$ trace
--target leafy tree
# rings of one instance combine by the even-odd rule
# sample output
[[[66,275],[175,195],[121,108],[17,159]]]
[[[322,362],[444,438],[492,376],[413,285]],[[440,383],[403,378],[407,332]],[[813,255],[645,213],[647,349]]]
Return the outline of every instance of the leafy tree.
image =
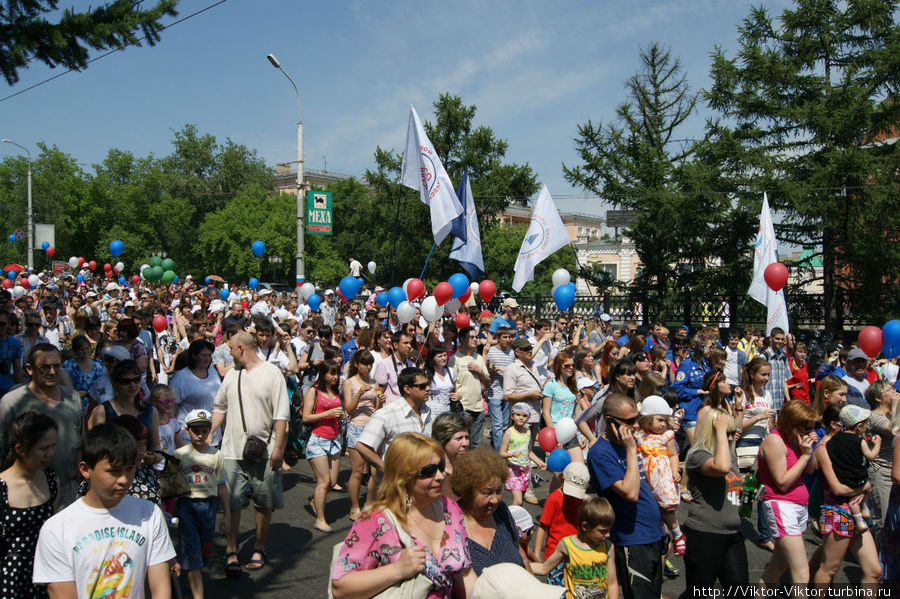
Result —
[[[898,299],[886,289],[900,278],[900,247],[895,243],[900,226],[897,174],[900,170],[900,146],[878,142],[897,135],[900,111],[896,98],[900,85],[900,30],[895,22],[899,2],[888,0],[840,3],[832,0],[797,0],[774,21],[764,8],[754,8],[739,28],[740,48],[733,58],[717,47],[711,69],[713,83],[706,96],[709,106],[722,117],[708,126],[724,173],[745,188],[768,189],[771,206],[786,216],[776,232],[781,240],[822,247],[826,330],[841,327],[845,309],[878,322],[886,314],[898,313]]]
[[[635,290],[649,301],[647,294],[652,290],[660,301],[695,284],[697,278],[692,269],[673,268],[677,263],[703,264],[714,249],[708,243],[711,228],[720,220],[728,204],[727,199],[714,194],[692,193],[690,165],[696,154],[695,144],[683,144],[678,138],[680,128],[695,110],[697,95],[690,91],[679,61],[655,42],[640,51],[640,70],[626,82],[628,100],[618,107],[616,121],[606,124],[589,122],[579,125],[575,142],[582,163],[572,167],[564,165],[564,174],[568,181],[605,198],[618,208],[626,209],[633,214],[633,220],[625,232],[634,242],[644,268],[634,281]],[[645,317],[655,317],[651,310],[644,310]]]
[[[57,10],[59,0],[8,0],[0,5],[0,69],[9,86],[19,81],[18,71],[36,59],[54,68],[58,66],[76,70],[86,69],[89,59],[89,50],[119,49],[129,45],[139,45],[144,41],[153,46],[160,40],[160,33],[164,27],[161,22],[162,17],[178,15],[175,9],[178,0],[159,0],[156,5],[145,10],[132,0],[116,0],[84,12],[77,12],[71,9],[64,10],[57,23],[49,22],[44,16]]]
[[[514,268],[528,225],[498,225],[482,231],[482,243],[486,277],[494,281],[498,290],[510,290],[514,276]],[[577,271],[574,253],[569,247],[564,247],[548,257],[536,266],[534,280],[525,284],[519,295],[529,295],[537,293],[546,294],[553,288],[552,273],[559,268],[564,268],[574,276]]]

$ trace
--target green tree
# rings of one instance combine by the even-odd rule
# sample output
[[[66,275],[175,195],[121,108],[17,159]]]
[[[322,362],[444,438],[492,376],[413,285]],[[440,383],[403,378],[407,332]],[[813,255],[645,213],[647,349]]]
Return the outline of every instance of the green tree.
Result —
[[[704,264],[713,250],[708,244],[710,229],[722,218],[729,201],[717,195],[692,193],[691,176],[687,170],[696,152],[696,145],[678,140],[678,131],[695,110],[697,95],[690,91],[679,60],[657,43],[652,43],[639,52],[640,70],[626,82],[628,100],[618,107],[616,121],[606,124],[589,122],[579,125],[575,142],[582,163],[572,167],[564,165],[564,174],[568,181],[606,199],[618,208],[630,211],[634,219],[625,231],[634,242],[644,268],[634,282],[635,290],[653,304],[647,295],[652,290],[660,301],[697,283],[694,269],[674,268],[678,264]],[[645,317],[655,317],[662,308],[658,304],[656,310],[644,310]]]
[[[423,125],[451,179],[457,183],[468,170],[482,234],[493,225],[496,216],[512,202],[525,203],[539,188],[536,176],[530,166],[503,162],[508,146],[507,141],[497,138],[490,127],[473,125],[477,107],[464,105],[460,97],[443,93],[434,104],[434,122],[425,121]],[[375,152],[376,170],[367,172],[365,177],[377,198],[377,208],[370,226],[378,228],[378,239],[387,238],[393,252],[394,224],[399,210],[399,233],[396,252],[397,260],[395,283],[409,277],[418,277],[433,242],[429,232],[430,215],[427,207],[420,200],[417,192],[401,186],[399,182],[403,154],[378,147]],[[448,257],[453,242],[446,240],[434,251],[426,276],[444,280],[452,273],[461,271],[457,263]],[[389,267],[390,254],[386,254],[385,266]],[[485,276],[493,276],[491,270]]]
[[[164,27],[160,20],[165,16],[176,16],[177,0],[159,0],[152,8],[144,9],[132,0],[115,0],[84,12],[65,9],[57,22],[49,22],[44,16],[57,11],[59,0],[8,0],[0,5],[0,68],[9,86],[19,81],[18,71],[36,59],[54,68],[60,66],[75,70],[85,70],[89,61],[89,50],[119,49],[129,45],[140,45],[144,41],[153,46],[160,40],[160,33]]]
[[[514,275],[514,268],[528,225],[498,225],[482,231],[482,241],[483,255],[486,272],[485,277],[493,280],[498,290],[510,291]],[[535,267],[534,280],[525,284],[518,295],[548,294],[553,286],[551,273],[560,268],[564,268],[574,276],[577,272],[574,253],[570,247],[564,247],[548,257]]]
[[[713,83],[705,98],[722,119],[708,125],[724,173],[745,188],[768,189],[771,206],[786,216],[775,232],[784,242],[813,244],[822,251],[826,330],[842,327],[845,309],[879,323],[885,315],[898,313],[900,302],[888,289],[900,278],[900,247],[895,243],[900,229],[897,175],[900,170],[900,145],[879,142],[897,136],[900,111],[896,98],[900,85],[900,30],[895,22],[899,2],[887,0],[842,3],[830,0],[795,0],[792,8],[784,10],[775,21],[764,8],[754,8],[739,28],[740,47],[733,58],[718,47],[713,55],[711,74]]]

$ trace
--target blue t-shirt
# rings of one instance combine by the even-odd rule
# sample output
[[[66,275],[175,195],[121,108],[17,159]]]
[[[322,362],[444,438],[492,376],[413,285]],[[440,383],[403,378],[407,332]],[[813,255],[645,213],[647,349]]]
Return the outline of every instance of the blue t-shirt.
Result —
[[[11,336],[7,336],[5,340],[0,341],[0,373],[0,390],[4,391],[9,390],[15,383],[14,378],[13,362],[16,361],[21,364],[21,347],[17,339]]]
[[[561,419],[567,417],[573,417],[576,403],[576,398],[570,389],[553,379],[546,383],[542,392],[545,397],[551,397],[550,413],[552,422],[554,425]]]
[[[614,445],[604,438],[599,438],[589,450],[587,460],[593,487],[601,497],[605,497],[610,502],[615,514],[615,521],[609,538],[617,546],[647,545],[659,541],[663,535],[660,524],[661,514],[651,489],[645,477],[643,469],[638,462],[640,477],[640,487],[638,499],[634,504],[622,497],[612,489],[612,485],[626,477],[626,449],[619,445]]]
[[[501,316],[497,316],[491,323],[490,328],[490,332],[496,334],[497,330],[501,327],[505,326],[511,329],[514,337],[518,337],[515,321],[511,321],[506,319]]]

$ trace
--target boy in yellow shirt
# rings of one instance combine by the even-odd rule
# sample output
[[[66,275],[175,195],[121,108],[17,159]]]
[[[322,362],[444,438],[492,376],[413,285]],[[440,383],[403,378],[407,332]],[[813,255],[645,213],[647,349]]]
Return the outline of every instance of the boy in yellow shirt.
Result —
[[[209,437],[211,426],[211,413],[200,408],[189,412],[185,418],[185,424],[191,443],[177,449],[174,454],[180,461],[181,469],[191,489],[190,494],[178,500],[177,515],[179,519],[181,565],[186,572],[192,594],[195,599],[203,599],[203,587],[202,568],[210,563],[218,504],[222,505],[224,512],[223,525],[227,534],[230,521],[230,506],[226,475],[222,453],[217,448],[209,446]]]
[[[566,599],[600,599],[606,597],[618,597],[618,587],[614,559],[608,559],[613,553],[613,546],[607,540],[615,518],[613,510],[605,498],[591,496],[583,501],[578,512],[578,533],[562,539],[557,545],[553,553],[543,562],[531,562],[532,572],[537,575],[546,575],[561,562],[565,562],[564,579],[567,590]]]

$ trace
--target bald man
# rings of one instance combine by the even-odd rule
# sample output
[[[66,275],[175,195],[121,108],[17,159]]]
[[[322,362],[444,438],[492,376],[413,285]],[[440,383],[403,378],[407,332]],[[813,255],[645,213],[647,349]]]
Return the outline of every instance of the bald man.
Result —
[[[259,570],[266,564],[265,547],[272,511],[283,507],[281,471],[289,417],[289,401],[284,377],[279,368],[260,359],[257,354],[257,345],[253,336],[246,332],[238,332],[227,341],[236,366],[226,373],[214,402],[211,428],[214,432],[226,421],[221,448],[228,478],[231,512],[231,525],[226,536],[226,572],[230,575],[240,574],[241,567],[236,552],[241,510],[248,506],[251,493],[255,502],[256,536],[251,559],[243,566],[248,570]],[[250,437],[258,439],[267,445],[266,456],[255,462],[244,458],[244,447]]]

